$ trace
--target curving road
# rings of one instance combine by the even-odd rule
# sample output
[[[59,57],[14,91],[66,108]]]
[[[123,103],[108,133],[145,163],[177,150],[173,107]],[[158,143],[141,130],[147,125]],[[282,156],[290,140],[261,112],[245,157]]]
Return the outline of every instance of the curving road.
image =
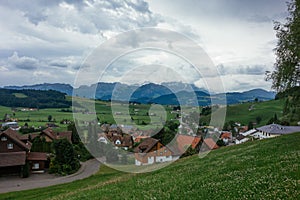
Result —
[[[27,178],[13,177],[0,177],[0,193],[4,193],[14,191],[18,191],[31,189],[45,187],[60,184],[67,183],[86,178],[98,172],[100,166],[100,162],[96,159],[92,159],[82,163],[81,168],[75,173],[71,175],[60,177],[62,176],[59,177],[45,173],[46,174],[33,174],[29,177]]]

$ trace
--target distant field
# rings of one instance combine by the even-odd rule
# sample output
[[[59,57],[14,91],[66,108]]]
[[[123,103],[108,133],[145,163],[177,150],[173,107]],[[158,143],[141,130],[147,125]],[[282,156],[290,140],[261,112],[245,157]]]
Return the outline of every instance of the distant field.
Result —
[[[114,103],[114,120],[111,109],[111,102],[96,101],[95,106],[97,116],[103,124],[104,122],[113,124],[117,122],[123,124],[131,125],[134,124],[138,124],[140,129],[143,129],[142,122],[149,124],[151,116],[153,125],[151,126],[155,128],[161,124],[162,119],[164,119],[164,114],[154,109],[154,111],[150,109],[151,105],[143,104],[130,105],[119,103]],[[276,113],[278,117],[281,117],[284,101],[282,100],[272,100],[272,101],[253,103],[246,103],[227,106],[226,122],[232,120],[247,125],[249,121],[255,122],[257,117],[261,117],[261,122],[256,126],[265,125],[270,118]],[[73,116],[72,112],[62,112],[61,108],[41,109],[37,111],[19,111],[13,112],[10,108],[6,107],[0,106],[0,117],[4,117],[5,114],[10,114],[12,117],[22,121],[18,124],[23,125],[25,120],[31,120],[27,122],[29,125],[40,126],[44,126],[48,121],[48,116],[51,115],[53,120],[55,119],[57,124],[60,126],[60,129],[65,129],[67,125],[58,124],[62,119],[73,120]],[[167,114],[167,120],[171,120],[176,119],[176,114],[171,113],[173,107],[167,106],[163,106]],[[201,117],[201,121],[209,122],[211,116]],[[83,119],[88,116],[80,113],[76,114]],[[156,115],[150,116],[152,112],[156,112]],[[186,108],[187,110],[191,110],[193,108]],[[72,108],[68,109],[72,111]]]
[[[267,200],[272,199],[299,199],[300,195],[300,186],[299,182],[300,178],[300,133],[298,133],[275,138],[249,142],[244,144],[226,147],[211,152],[205,157],[201,159],[196,155],[182,159],[160,170],[154,172],[143,174],[130,174],[119,172],[109,168],[102,166],[97,174],[85,179],[66,184],[39,189],[1,194],[0,199],[39,199],[43,200],[52,199],[74,200],[89,199],[263,199]]]
[[[16,96],[14,97],[20,98],[24,98],[28,97],[28,96],[22,93],[14,93],[12,94]]]

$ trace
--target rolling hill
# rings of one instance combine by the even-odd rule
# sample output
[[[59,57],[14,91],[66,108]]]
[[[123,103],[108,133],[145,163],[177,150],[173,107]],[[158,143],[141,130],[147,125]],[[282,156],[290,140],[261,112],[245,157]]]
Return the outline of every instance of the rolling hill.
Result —
[[[95,175],[83,180],[76,181],[72,183],[64,184],[40,189],[0,194],[0,199],[62,199],[66,200],[85,199],[267,199],[299,199],[300,193],[300,158],[299,154],[300,150],[300,133],[296,133],[275,138],[249,142],[244,144],[220,148],[211,152],[205,157],[200,159],[197,155],[182,159],[160,170],[144,174],[130,174],[119,172],[101,165],[100,171]]]

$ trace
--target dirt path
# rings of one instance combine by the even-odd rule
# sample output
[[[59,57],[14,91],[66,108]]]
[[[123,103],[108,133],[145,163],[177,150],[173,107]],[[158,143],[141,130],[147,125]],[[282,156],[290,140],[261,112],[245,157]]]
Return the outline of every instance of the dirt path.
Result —
[[[67,176],[62,177],[58,177],[54,175],[46,174],[32,174],[29,178],[11,177],[0,177],[0,193],[4,193],[14,191],[18,191],[31,189],[45,187],[64,183],[68,183],[77,180],[83,179],[88,177],[94,174],[98,171],[100,166],[100,162],[95,159],[93,159],[83,163],[80,169],[74,174]]]

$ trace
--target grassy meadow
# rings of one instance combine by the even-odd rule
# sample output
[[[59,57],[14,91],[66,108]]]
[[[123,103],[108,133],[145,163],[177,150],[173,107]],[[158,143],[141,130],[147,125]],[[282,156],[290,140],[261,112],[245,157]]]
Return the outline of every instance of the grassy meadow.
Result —
[[[270,139],[249,142],[244,144],[226,147],[211,152],[205,157],[200,159],[197,155],[179,160],[163,169],[154,172],[142,174],[131,174],[119,172],[104,166],[101,167],[98,173],[86,179],[77,181],[71,183],[53,186],[46,188],[0,194],[0,199],[6,200],[11,199],[40,199],[44,200],[49,199],[79,200],[86,199],[267,199],[299,199],[300,195],[300,133],[293,134]]]
[[[114,123],[131,125],[136,124],[140,126],[138,127],[142,130],[145,124],[153,123],[146,128],[155,128],[161,125],[161,124],[165,119],[165,113],[166,113],[166,120],[172,120],[176,119],[176,114],[171,112],[173,108],[172,106],[163,106],[165,112],[161,111],[161,107],[154,108],[147,104],[131,104],[128,108],[128,104],[106,102],[102,101],[95,101],[95,109],[100,122],[103,123],[109,123],[114,124]],[[225,121],[227,122],[231,120],[247,125],[250,121],[255,122],[258,115],[261,119],[261,122],[257,126],[265,125],[271,117],[273,117],[275,113],[280,118],[281,118],[284,101],[282,100],[273,100],[271,101],[252,103],[246,103],[227,106],[227,112]],[[59,130],[64,130],[68,125],[60,124],[59,123],[62,119],[73,120],[73,112],[63,112],[61,108],[40,109],[35,111],[22,111],[18,107],[16,112],[8,107],[0,106],[0,118],[6,114],[9,114],[12,118],[16,118],[18,120],[20,125],[24,125],[26,120],[30,126],[34,125],[35,127],[44,126],[48,121],[48,116],[51,115],[53,120],[55,120],[57,125],[59,125]],[[85,119],[88,117],[92,117],[96,116],[92,114],[88,115],[80,112],[75,115],[80,119]],[[210,115],[206,116],[202,116],[200,121],[208,123],[210,119]],[[188,107],[184,110],[192,110],[192,107]],[[68,110],[72,111],[72,108],[64,108]],[[151,116],[152,111],[156,115]],[[113,104],[113,110],[111,109]]]

